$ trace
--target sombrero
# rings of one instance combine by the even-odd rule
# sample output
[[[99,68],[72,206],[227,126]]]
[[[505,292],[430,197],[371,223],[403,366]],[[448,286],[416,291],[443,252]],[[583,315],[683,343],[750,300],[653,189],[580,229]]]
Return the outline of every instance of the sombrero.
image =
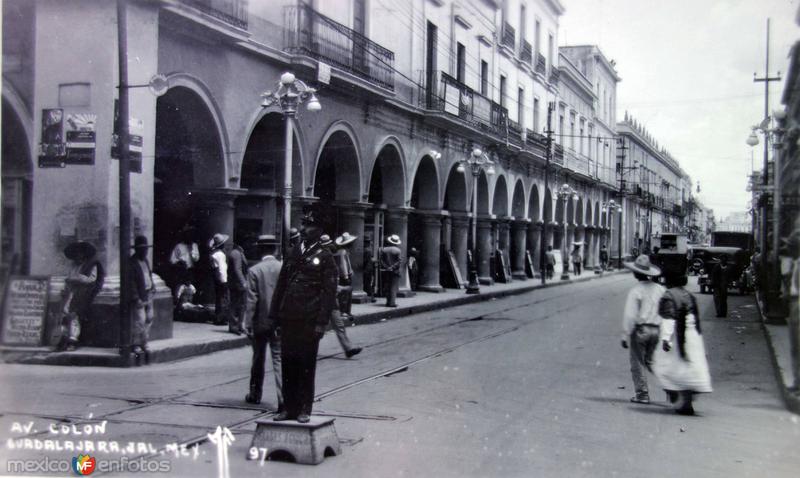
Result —
[[[348,232],[345,232],[335,240],[336,245],[338,246],[342,246],[347,245],[353,242],[357,239],[358,236],[354,236],[349,234]]]
[[[209,242],[209,249],[214,250],[222,246],[229,238],[229,236],[225,234],[217,233],[212,238]]]
[[[320,237],[319,241],[322,246],[327,246],[331,244],[332,242],[329,235],[323,233]]]
[[[259,235],[255,243],[256,246],[265,246],[276,245],[278,242],[276,236],[271,234],[265,234],[263,235]]]
[[[81,255],[86,258],[90,258],[94,256],[96,252],[96,248],[90,243],[85,241],[77,241],[71,243],[66,246],[63,252],[66,257],[71,260],[75,260],[78,255]]]
[[[398,235],[394,234],[388,237],[387,236],[386,242],[393,245],[397,246],[401,245],[401,241]]]
[[[631,270],[631,271],[649,276],[657,276],[661,275],[661,269],[657,267],[652,265],[648,256],[643,254],[637,257],[635,261],[631,262],[627,262],[623,263],[623,266]]]

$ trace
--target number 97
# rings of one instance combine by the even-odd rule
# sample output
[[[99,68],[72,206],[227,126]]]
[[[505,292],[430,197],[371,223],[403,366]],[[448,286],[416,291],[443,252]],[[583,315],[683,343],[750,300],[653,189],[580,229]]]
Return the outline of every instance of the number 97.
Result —
[[[255,447],[250,447],[248,454],[248,460],[259,460],[263,466],[263,464],[266,459],[268,449],[263,447],[259,448]]]

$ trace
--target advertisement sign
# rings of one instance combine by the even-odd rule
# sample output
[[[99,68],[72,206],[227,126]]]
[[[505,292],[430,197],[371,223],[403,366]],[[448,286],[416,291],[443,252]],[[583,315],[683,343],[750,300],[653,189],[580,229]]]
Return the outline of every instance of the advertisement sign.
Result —
[[[2,343],[12,345],[41,345],[43,339],[45,318],[47,313],[50,278],[45,276],[35,277],[11,276],[7,282],[4,296],[2,312]]]
[[[68,114],[66,121],[66,153],[65,164],[93,165],[95,161],[96,135],[96,115],[92,114]]]
[[[64,141],[64,132],[63,109],[42,109],[42,130],[38,158],[39,167],[64,167],[65,163],[66,149]]]
[[[142,173],[142,162],[143,140],[144,128],[143,121],[133,118],[129,118],[129,148],[130,172]],[[119,139],[118,129],[119,111],[118,100],[115,100],[114,107],[114,131],[112,136],[111,155],[111,159],[119,159],[118,143]]]

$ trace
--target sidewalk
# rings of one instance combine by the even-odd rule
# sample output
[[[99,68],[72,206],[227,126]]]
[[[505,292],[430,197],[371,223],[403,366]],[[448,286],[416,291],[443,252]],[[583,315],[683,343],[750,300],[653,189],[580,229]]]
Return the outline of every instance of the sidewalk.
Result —
[[[467,295],[463,289],[448,289],[440,293],[417,292],[413,297],[398,298],[398,308],[386,308],[384,298],[374,303],[354,304],[352,310],[356,324],[367,324],[434,310],[521,294],[538,289],[597,279],[616,274],[627,273],[627,270],[615,270],[597,274],[592,271],[586,271],[579,277],[570,276],[571,280],[565,281],[555,278],[542,285],[540,279],[516,280],[510,283],[488,286],[482,285],[480,294]],[[210,324],[181,322],[175,321],[173,327],[173,338],[150,342],[150,363],[168,362],[249,345],[249,338],[228,333],[227,326],[215,326]],[[0,363],[118,367],[122,365],[117,348],[83,347],[71,352],[54,352],[50,347],[22,347],[0,346]]]
[[[777,378],[782,395],[788,409],[795,413],[800,414],[800,394],[791,392],[786,388],[792,385],[793,379],[791,371],[791,358],[789,341],[788,326],[785,324],[776,324],[771,320],[768,321],[766,316],[761,311],[763,310],[761,302],[756,300],[762,320],[762,324],[772,356],[773,364],[775,368]]]

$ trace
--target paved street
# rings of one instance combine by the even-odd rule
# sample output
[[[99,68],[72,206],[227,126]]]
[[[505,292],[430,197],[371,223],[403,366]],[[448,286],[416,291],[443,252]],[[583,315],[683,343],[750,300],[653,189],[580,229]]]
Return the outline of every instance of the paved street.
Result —
[[[710,295],[698,296],[715,393],[698,398],[696,417],[679,417],[663,404],[664,397],[652,375],[649,380],[656,403],[648,406],[628,403],[632,392],[627,353],[618,345],[622,300],[634,278],[624,275],[535,291],[531,293],[347,329],[353,341],[366,347],[361,356],[345,360],[332,332],[324,338],[318,368],[316,413],[335,416],[343,453],[314,467],[275,462],[245,461],[257,417],[270,415],[243,402],[248,380],[249,349],[235,349],[179,362],[134,369],[78,368],[5,364],[0,370],[0,397],[3,474],[7,460],[40,456],[70,458],[77,453],[9,449],[26,431],[13,430],[13,425],[34,422],[31,439],[82,439],[73,432],[57,436],[47,430],[51,423],[108,420],[104,433],[89,438],[98,441],[141,442],[160,452],[171,443],[191,443],[220,425],[229,427],[236,439],[230,451],[231,476],[432,476],[795,476],[800,466],[798,417],[786,411],[778,393],[774,372],[752,297],[730,297],[731,318],[715,319]],[[215,446],[205,441],[180,459],[171,451],[155,459],[168,459],[173,473],[183,476],[218,476]],[[274,409],[274,393],[270,376],[263,396]],[[121,455],[97,452],[98,460]],[[135,445],[126,456],[142,455]]]

